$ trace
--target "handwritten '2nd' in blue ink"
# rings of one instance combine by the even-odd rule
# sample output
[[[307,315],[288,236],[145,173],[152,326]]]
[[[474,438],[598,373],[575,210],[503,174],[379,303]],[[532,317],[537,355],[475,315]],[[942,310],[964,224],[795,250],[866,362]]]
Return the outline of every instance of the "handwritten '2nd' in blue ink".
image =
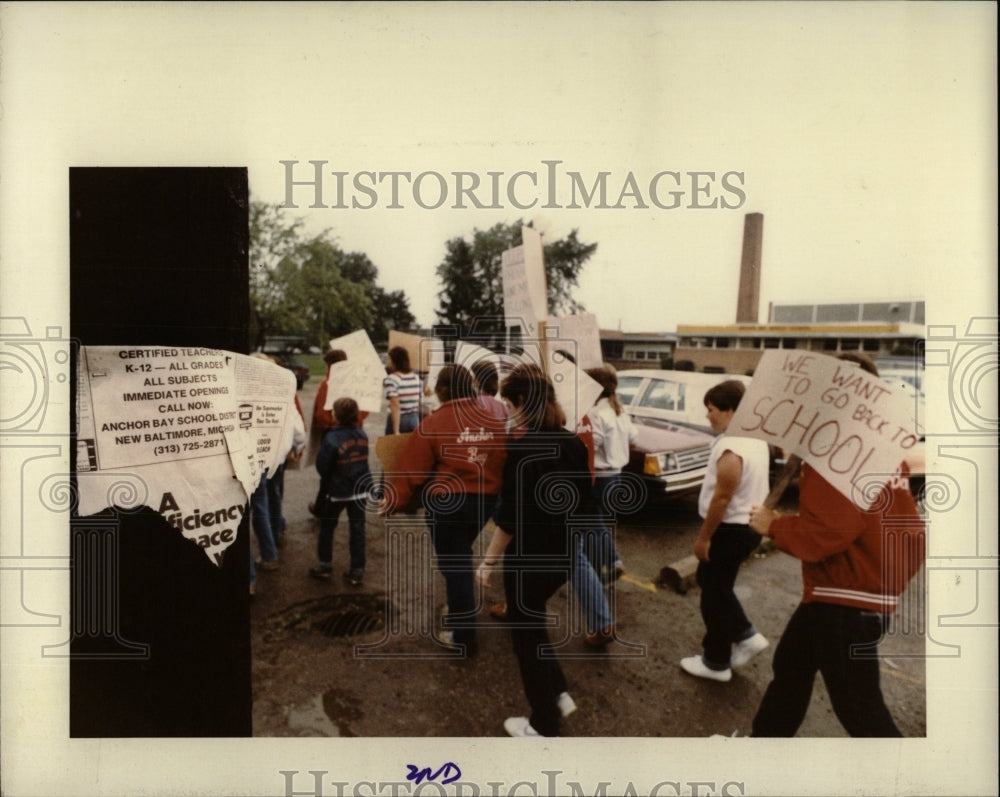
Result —
[[[443,777],[440,782],[445,785],[455,782],[461,777],[461,770],[457,765],[451,762],[447,762],[434,773],[428,766],[420,770],[416,765],[411,764],[407,764],[408,772],[405,778],[409,781],[413,781],[418,785],[424,781],[433,782]]]

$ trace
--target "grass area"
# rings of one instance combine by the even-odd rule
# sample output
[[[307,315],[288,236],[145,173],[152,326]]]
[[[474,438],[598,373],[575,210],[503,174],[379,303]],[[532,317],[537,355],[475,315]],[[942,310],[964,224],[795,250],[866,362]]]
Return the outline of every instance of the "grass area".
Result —
[[[322,355],[306,354],[297,355],[306,366],[308,366],[311,376],[323,376],[326,372],[326,367]]]

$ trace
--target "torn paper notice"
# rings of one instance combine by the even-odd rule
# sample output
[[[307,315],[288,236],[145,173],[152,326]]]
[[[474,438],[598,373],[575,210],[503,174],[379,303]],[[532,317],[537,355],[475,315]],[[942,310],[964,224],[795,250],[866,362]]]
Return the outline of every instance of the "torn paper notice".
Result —
[[[291,448],[291,435],[292,413],[298,412],[294,405],[296,388],[295,376],[291,371],[276,364],[268,358],[239,355],[234,355],[239,428],[250,435],[252,451],[259,471],[273,474],[284,461]]]
[[[294,410],[294,376],[277,365],[230,352],[208,348],[168,347],[91,346],[80,349],[77,379],[77,454],[78,512],[87,516],[111,507],[127,509],[149,506],[184,536],[199,545],[216,565],[233,541],[261,471],[285,455],[280,452],[289,410]]]

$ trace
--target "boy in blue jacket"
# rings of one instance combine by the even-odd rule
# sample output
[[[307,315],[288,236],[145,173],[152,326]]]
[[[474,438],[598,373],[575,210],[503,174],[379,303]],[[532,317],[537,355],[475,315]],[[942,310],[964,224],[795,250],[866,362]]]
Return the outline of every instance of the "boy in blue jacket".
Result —
[[[365,566],[365,507],[371,484],[371,475],[369,467],[369,445],[366,433],[359,425],[359,410],[356,401],[350,398],[341,398],[334,402],[333,411],[338,425],[325,433],[316,461],[316,467],[321,477],[320,500],[316,508],[321,522],[317,545],[318,565],[309,570],[311,576],[322,579],[329,579],[332,572],[332,554],[333,534],[342,511],[346,509],[349,525],[350,568],[342,576],[352,587],[362,584]]]

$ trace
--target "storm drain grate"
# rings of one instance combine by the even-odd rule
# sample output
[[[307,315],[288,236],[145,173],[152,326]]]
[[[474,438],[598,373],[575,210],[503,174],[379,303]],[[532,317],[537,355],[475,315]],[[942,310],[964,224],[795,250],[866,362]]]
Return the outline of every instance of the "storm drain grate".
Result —
[[[312,628],[321,632],[330,637],[348,637],[380,629],[385,627],[385,619],[383,615],[365,611],[350,610],[339,613],[334,613],[327,617],[313,622]]]
[[[384,629],[389,618],[395,616],[396,611],[390,602],[383,597],[372,595],[332,595],[295,604],[278,613],[276,620],[284,628],[316,630],[329,637],[349,637]]]

